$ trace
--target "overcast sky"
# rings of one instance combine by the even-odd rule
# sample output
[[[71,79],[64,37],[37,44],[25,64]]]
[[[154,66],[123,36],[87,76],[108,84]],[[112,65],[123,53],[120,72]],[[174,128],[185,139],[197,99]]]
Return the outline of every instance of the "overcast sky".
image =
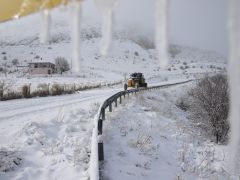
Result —
[[[227,21],[228,11],[228,0],[170,0],[169,25],[169,34],[170,42],[173,43],[196,47],[216,51],[225,55],[227,55],[228,49]],[[154,4],[155,0],[120,0],[119,6],[117,7],[116,18],[116,24],[119,25],[119,24],[124,25],[125,30],[133,28],[136,33],[146,33],[150,36],[154,36],[154,12],[155,8]]]
[[[198,47],[203,48],[214,50],[226,55],[228,51],[228,33],[227,29],[228,7],[227,5],[229,0],[172,0],[170,11],[170,37],[172,42],[181,43]]]
[[[169,0],[170,4],[169,13],[169,38],[171,43],[189,46],[216,51],[225,55],[227,55],[228,49],[228,40],[227,25],[228,7],[227,5],[229,0]],[[116,9],[115,14],[115,21],[116,27],[120,27],[127,31],[130,31],[135,34],[143,34],[154,39],[154,34],[155,4],[155,0],[119,0],[119,4]],[[88,18],[82,18],[88,21],[90,17],[91,19],[89,23],[93,24],[100,19],[98,14],[96,16],[97,10],[93,0],[86,0],[84,4],[84,14],[88,16]]]

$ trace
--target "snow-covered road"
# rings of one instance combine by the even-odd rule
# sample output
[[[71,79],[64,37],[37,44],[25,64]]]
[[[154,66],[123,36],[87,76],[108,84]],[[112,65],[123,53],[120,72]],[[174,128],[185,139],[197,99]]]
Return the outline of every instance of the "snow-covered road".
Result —
[[[52,110],[57,109],[61,106],[69,106],[80,103],[85,102],[91,101],[97,99],[102,99],[106,98],[119,91],[123,89],[112,89],[108,90],[104,89],[106,90],[96,90],[79,92],[78,94],[61,96],[49,97],[37,98],[20,100],[16,100],[1,102],[0,107],[1,114],[0,115],[0,121],[8,119],[13,117],[18,116],[18,117],[22,115],[25,116],[26,114],[33,113],[41,113],[48,110]]]
[[[47,179],[88,179],[88,174],[87,172],[89,159],[93,119],[98,109],[99,104],[108,97],[121,90],[116,88],[114,89],[102,89],[79,92],[78,94],[50,97],[15,100],[8,101],[0,103],[0,148],[1,152],[13,152],[12,157],[6,156],[0,157],[4,162],[0,168],[0,173],[1,179],[27,180],[34,179],[38,180]],[[22,159],[21,164],[18,168],[16,164],[9,162],[15,156]],[[15,171],[1,174],[1,171],[11,171],[13,167]]]

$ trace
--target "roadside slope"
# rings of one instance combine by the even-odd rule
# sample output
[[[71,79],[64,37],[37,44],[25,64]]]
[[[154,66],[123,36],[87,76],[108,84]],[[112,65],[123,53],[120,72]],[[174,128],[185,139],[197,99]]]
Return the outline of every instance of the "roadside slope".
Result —
[[[103,170],[103,179],[112,180],[142,180],[146,179],[150,180],[161,179],[196,179],[200,178],[206,180],[211,178],[226,179],[226,175],[223,170],[224,156],[224,149],[205,139],[198,130],[194,129],[185,112],[177,108],[175,104],[178,97],[189,89],[192,85],[188,84],[169,88],[143,93],[131,98],[131,103],[126,103],[125,106],[118,109],[109,115],[104,123],[103,137],[105,152],[105,160]]]

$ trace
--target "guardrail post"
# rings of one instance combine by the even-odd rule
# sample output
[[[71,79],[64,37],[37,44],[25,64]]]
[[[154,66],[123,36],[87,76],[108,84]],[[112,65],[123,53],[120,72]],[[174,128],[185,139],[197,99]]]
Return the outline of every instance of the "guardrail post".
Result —
[[[98,135],[102,135],[103,121],[104,120],[100,119],[98,121]]]
[[[120,95],[120,105],[122,102],[122,97]]]
[[[115,107],[117,107],[117,97],[115,100]]]
[[[110,103],[109,106],[109,112],[112,112],[112,103]]]
[[[99,161],[103,161],[104,159],[104,148],[102,140],[101,142],[98,142],[98,153]]]
[[[103,107],[101,111],[102,119],[103,120],[105,120],[105,109]]]

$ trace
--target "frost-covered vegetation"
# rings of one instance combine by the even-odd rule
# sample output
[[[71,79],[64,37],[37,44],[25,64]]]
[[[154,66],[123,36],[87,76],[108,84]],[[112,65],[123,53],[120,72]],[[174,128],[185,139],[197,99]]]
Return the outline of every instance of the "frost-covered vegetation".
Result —
[[[0,81],[0,101],[4,101],[8,100],[26,98],[38,97],[53,96],[67,94],[72,94],[76,92],[81,91],[93,89],[97,88],[108,87],[117,85],[122,84],[122,81],[109,83],[103,83],[85,84],[87,85],[74,83],[72,84],[64,84],[54,83],[52,84],[48,83],[48,84],[44,83],[40,83],[36,85],[32,88],[31,82],[30,84],[25,84],[21,86],[17,89],[14,89],[14,86],[8,82],[4,81]]]
[[[208,76],[198,81],[195,87],[191,90],[184,96],[179,99],[176,104],[179,108],[190,113],[190,117],[194,122],[209,138],[217,143],[226,143],[228,139],[229,127],[228,117],[229,111],[229,88],[226,75],[224,74],[220,74],[212,76]]]

